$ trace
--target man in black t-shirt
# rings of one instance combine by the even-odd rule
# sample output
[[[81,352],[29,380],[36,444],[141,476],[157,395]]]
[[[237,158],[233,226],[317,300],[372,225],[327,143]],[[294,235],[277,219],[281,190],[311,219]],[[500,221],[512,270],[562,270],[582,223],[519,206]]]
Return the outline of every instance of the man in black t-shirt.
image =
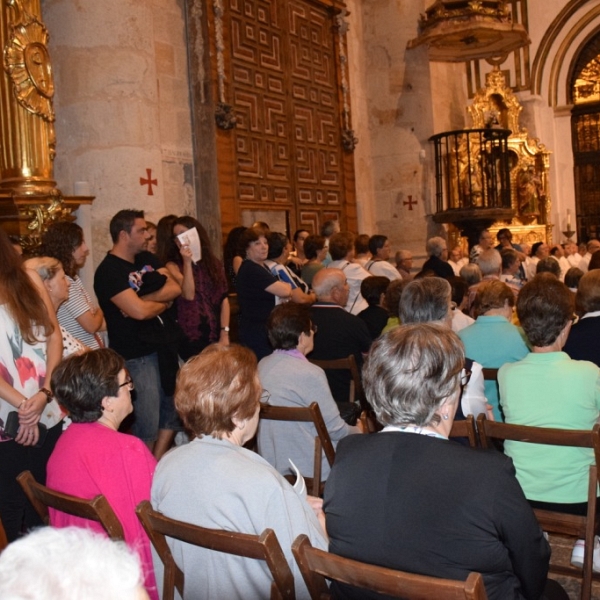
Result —
[[[106,320],[110,346],[125,358],[127,368],[133,380],[136,390],[134,407],[135,415],[132,432],[149,445],[158,459],[170,445],[177,420],[173,405],[172,389],[165,390],[164,378],[159,369],[159,352],[164,339],[164,320],[159,317],[181,292],[180,287],[160,264],[154,255],[145,250],[149,238],[143,211],[121,210],[110,221],[110,230],[113,246],[95,272],[94,289]]]

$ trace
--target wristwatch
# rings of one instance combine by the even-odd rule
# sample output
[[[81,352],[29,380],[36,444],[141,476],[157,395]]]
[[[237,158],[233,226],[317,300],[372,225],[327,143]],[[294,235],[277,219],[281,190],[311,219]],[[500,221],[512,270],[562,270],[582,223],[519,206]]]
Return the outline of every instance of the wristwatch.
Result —
[[[223,326],[225,327],[221,327],[221,330],[226,332],[229,333],[230,331],[230,327],[228,326]]]

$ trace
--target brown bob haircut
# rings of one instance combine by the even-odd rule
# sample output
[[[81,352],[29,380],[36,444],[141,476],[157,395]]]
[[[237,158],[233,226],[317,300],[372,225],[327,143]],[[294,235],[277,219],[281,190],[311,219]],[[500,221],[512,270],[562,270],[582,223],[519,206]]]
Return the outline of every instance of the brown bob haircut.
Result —
[[[235,429],[234,418],[242,420],[251,418],[257,409],[262,390],[257,372],[257,360],[255,354],[247,348],[234,344],[227,346],[213,344],[187,362],[179,371],[175,393],[175,406],[186,427],[199,437],[206,434],[219,439]]]
[[[576,302],[578,310],[583,314],[590,312],[595,312],[600,310],[600,270],[592,270],[583,275],[580,280],[576,296]]]
[[[481,283],[477,289],[476,297],[474,302],[476,316],[484,315],[490,310],[503,308],[508,301],[508,306],[515,307],[515,297],[513,292],[505,283],[498,280],[492,280]]]

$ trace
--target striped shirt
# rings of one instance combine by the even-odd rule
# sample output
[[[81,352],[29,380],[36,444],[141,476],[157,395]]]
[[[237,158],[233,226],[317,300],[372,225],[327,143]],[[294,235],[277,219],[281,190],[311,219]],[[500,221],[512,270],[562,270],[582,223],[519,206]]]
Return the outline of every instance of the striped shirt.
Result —
[[[69,298],[59,308],[57,315],[60,325],[73,336],[92,349],[97,349],[100,347],[94,335],[86,331],[76,319],[90,310],[95,310],[95,307],[80,278],[77,276],[74,278],[67,277],[70,283]]]

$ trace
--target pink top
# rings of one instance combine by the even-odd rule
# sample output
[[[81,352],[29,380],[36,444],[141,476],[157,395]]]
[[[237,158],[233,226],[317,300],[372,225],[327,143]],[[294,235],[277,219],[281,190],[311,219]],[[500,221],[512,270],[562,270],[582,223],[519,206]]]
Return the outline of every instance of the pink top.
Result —
[[[47,464],[47,486],[61,492],[89,499],[101,494],[105,496],[122,525],[127,544],[138,553],[144,570],[145,586],[152,600],[159,600],[152,563],[150,542],[135,513],[135,507],[143,500],[149,500],[152,480],[156,465],[156,461],[143,442],[134,436],[117,432],[99,423],[72,423],[60,437]],[[78,526],[106,533],[100,524],[55,510],[50,508],[50,524],[55,527]]]

